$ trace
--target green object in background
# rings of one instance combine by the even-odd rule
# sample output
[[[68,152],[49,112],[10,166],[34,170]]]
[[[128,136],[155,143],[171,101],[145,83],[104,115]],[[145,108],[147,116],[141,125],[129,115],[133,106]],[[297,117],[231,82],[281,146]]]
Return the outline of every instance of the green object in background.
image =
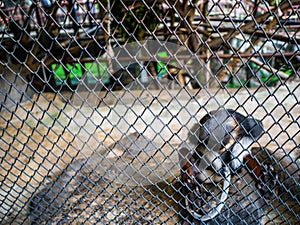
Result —
[[[85,75],[87,76],[88,80],[88,82],[92,84],[97,82],[100,77],[104,83],[108,83],[110,75],[109,74],[107,64],[104,62],[89,62],[84,64],[86,71],[87,71]]]
[[[96,83],[98,79],[96,78],[99,78],[99,72],[98,63],[94,62],[88,62],[90,63],[85,63],[84,65],[86,69],[86,73],[85,74],[87,77],[89,83]]]
[[[80,79],[82,78],[83,74],[81,66],[79,63],[76,63],[72,64],[66,64],[67,69],[70,71],[69,76],[70,82],[72,85],[76,85],[78,84]]]
[[[252,62],[250,62],[250,67],[254,69],[258,74],[259,75],[259,79],[268,86],[275,86],[279,79],[278,75],[272,73],[266,70],[261,68],[256,64]]]
[[[98,64],[99,63],[93,62],[87,62],[89,63],[85,63],[84,65],[87,71],[86,75],[89,76],[94,76],[95,78],[99,77]]]
[[[51,67],[52,71],[53,69],[54,74],[54,78],[56,85],[63,85],[67,79],[68,78],[70,79],[70,83],[73,85],[79,84],[78,83],[80,79],[81,79],[83,74],[82,71],[81,65],[78,63],[74,63],[76,64],[66,64],[66,69],[63,66],[64,65],[52,64]],[[68,75],[67,77],[66,70],[69,72]]]
[[[52,71],[53,69],[54,74],[54,78],[56,85],[62,85],[66,79],[66,76],[65,71],[62,65],[58,64],[52,64],[51,67]]]
[[[104,62],[86,62],[88,63],[84,63],[84,68],[83,70],[81,63],[67,64],[65,69],[63,65],[57,64],[52,64],[51,67],[52,71],[53,69],[55,83],[59,86],[62,85],[69,79],[71,84],[73,85],[77,85],[81,79],[85,78],[86,80],[87,78],[88,83],[92,84],[96,83],[101,77],[102,82],[105,83],[109,83],[110,77],[108,70],[107,64]],[[85,73],[83,72],[86,71]]]
[[[166,64],[161,61],[158,61],[157,65],[157,69],[158,73],[157,75],[158,77],[162,77],[166,74],[168,73],[168,69]],[[164,52],[160,52],[156,55],[159,57],[167,57],[167,53],[165,50]]]

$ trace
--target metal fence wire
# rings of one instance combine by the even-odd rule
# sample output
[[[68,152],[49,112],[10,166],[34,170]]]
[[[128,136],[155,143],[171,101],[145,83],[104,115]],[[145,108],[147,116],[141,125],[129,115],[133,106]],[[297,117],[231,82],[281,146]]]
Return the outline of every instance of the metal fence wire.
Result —
[[[252,224],[300,224],[300,135],[299,129],[300,7],[299,0],[261,0],[146,0],[139,1],[89,0],[55,1],[49,0],[1,0],[0,5],[0,123],[1,128],[0,151],[0,224]]]

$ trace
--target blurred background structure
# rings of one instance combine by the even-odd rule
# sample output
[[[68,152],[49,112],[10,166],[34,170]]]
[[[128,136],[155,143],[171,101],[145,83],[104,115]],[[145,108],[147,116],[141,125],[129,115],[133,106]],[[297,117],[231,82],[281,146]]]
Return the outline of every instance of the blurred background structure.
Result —
[[[257,203],[249,198],[245,203],[259,211],[258,216],[264,224],[299,224],[299,168],[300,152],[299,123],[300,23],[300,2],[295,0],[140,0],[69,0],[19,0],[13,1],[1,0],[0,5],[0,124],[1,128],[0,149],[1,162],[0,173],[0,224],[102,224],[179,224],[183,221],[192,222],[186,217],[180,189],[180,149],[185,148],[192,152],[196,145],[192,127],[211,110],[230,108],[263,121],[265,133],[254,145],[265,150],[254,153],[262,162],[271,162],[279,172],[280,193],[272,203]],[[237,177],[230,194],[246,197],[249,193],[257,195],[246,175]],[[232,200],[228,205],[232,208],[238,201]]]

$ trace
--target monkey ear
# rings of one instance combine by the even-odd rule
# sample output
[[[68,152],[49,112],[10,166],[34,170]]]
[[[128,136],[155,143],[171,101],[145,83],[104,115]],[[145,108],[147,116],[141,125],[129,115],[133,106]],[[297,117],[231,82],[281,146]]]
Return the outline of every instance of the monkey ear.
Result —
[[[245,118],[241,123],[241,128],[243,132],[244,132],[246,136],[250,136],[254,139],[257,139],[263,132],[263,126],[262,122],[251,117],[247,118]]]

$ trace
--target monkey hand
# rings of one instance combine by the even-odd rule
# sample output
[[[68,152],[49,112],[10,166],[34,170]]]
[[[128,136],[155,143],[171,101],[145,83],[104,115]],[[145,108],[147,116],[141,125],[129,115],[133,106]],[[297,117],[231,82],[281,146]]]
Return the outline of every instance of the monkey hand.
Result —
[[[199,176],[200,172],[198,170],[196,165],[195,164],[195,159],[191,157],[190,162],[189,162],[184,165],[183,170],[184,170],[181,176],[181,180],[183,184],[186,188],[185,199],[186,206],[188,207],[188,210],[196,213],[200,215],[204,213],[202,209],[203,207],[207,202],[207,197],[212,195],[211,194],[211,193],[207,191],[203,191],[201,187],[202,185],[202,181]]]
[[[273,199],[276,194],[278,194],[278,186],[279,188],[278,181],[278,174],[275,170],[273,166],[269,164],[264,164],[266,165],[262,165],[262,169],[260,174],[256,183],[256,186],[260,193],[266,200],[270,200]]]
[[[196,213],[200,215],[202,215],[204,214],[203,207],[207,202],[207,197],[213,195],[209,192],[203,192],[199,190],[198,186],[196,186],[196,188],[192,191],[189,192],[186,196],[186,203],[188,208],[189,206],[189,210]]]

